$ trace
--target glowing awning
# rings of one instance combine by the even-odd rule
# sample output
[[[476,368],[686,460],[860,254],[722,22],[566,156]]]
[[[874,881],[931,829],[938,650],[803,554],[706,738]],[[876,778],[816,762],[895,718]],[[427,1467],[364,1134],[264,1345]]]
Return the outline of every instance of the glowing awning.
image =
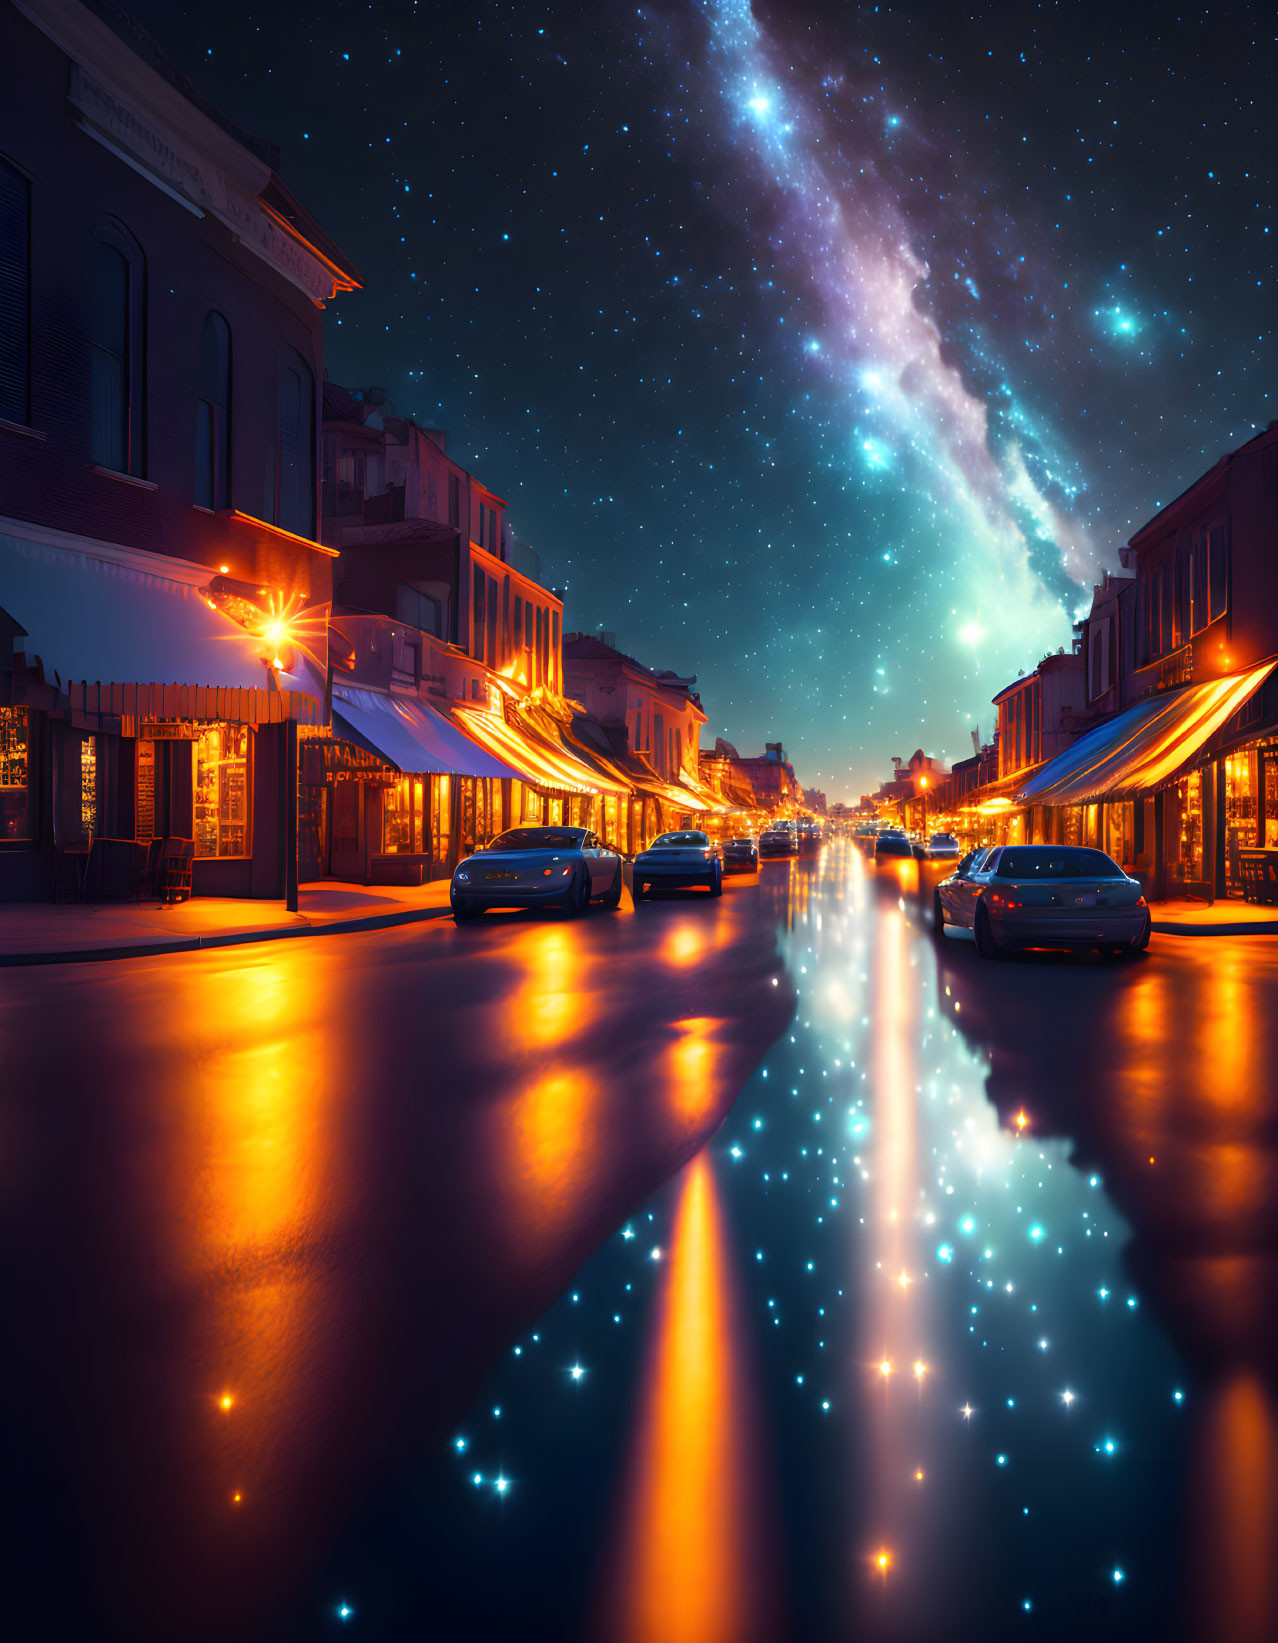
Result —
[[[564,748],[532,735],[489,709],[473,709],[457,703],[452,710],[454,722],[474,742],[510,767],[508,772],[529,784],[557,791],[603,794],[626,794],[629,789],[591,769]]]
[[[31,537],[0,533],[0,604],[27,632],[24,649],[29,663],[40,658],[47,683],[66,689],[71,681],[108,684],[154,684],[264,690],[272,683],[262,644],[211,606],[199,590],[211,575],[207,567],[102,543],[84,544],[43,529]],[[306,691],[314,681],[299,678],[293,687]]]
[[[1151,696],[1117,717],[1096,727],[1051,761],[1021,788],[1018,799],[1023,804],[1065,805],[1124,798],[1163,787],[1191,768],[1205,745],[1262,686],[1278,664],[1268,662],[1242,673]]]
[[[728,814],[731,807],[723,802],[712,790],[686,771],[680,771],[675,787],[677,792],[686,792],[689,802],[685,801],[687,808],[696,811]]]
[[[419,701],[360,689],[343,683],[333,684],[334,715],[347,721],[361,744],[390,761],[397,768],[405,773],[448,774],[471,777],[523,779],[520,772],[478,747],[443,716]],[[339,739],[342,730],[335,726]]]
[[[961,812],[992,815],[1017,807],[1018,803],[1017,796],[1028,780],[1046,766],[1041,763],[1020,769],[1013,775],[968,791],[953,805],[956,811]]]

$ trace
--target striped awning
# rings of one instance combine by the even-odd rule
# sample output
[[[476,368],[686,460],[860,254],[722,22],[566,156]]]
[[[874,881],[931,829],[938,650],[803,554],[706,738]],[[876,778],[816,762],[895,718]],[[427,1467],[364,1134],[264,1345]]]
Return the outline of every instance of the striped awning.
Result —
[[[1244,672],[1156,694],[1090,731],[1022,784],[1017,799],[1020,804],[1065,805],[1128,798],[1167,786],[1192,769],[1203,756],[1207,743],[1262,687],[1278,664],[1269,661]]]

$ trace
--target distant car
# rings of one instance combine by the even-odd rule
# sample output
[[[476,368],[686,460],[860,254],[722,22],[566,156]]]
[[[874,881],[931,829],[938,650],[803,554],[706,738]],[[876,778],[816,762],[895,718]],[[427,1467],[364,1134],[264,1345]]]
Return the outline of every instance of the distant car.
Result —
[[[611,909],[620,905],[623,882],[621,857],[586,829],[571,827],[519,827],[498,836],[488,846],[463,860],[454,872],[450,886],[450,903],[456,923],[476,918],[491,907],[556,906],[569,915],[582,914],[593,899]]]
[[[800,822],[796,830],[799,854],[805,855],[818,853],[823,841],[822,829],[819,823],[809,820]]]
[[[758,853],[761,858],[790,856],[797,853],[798,843],[794,830],[789,826],[771,826],[764,831],[758,842]]]
[[[991,848],[965,858],[934,892],[934,927],[939,936],[947,925],[973,930],[979,955],[994,959],[1023,946],[1096,949],[1108,957],[1143,951],[1149,944],[1152,918],[1140,884],[1100,850],[1066,846],[1028,845]]]
[[[635,857],[631,890],[636,904],[646,899],[652,890],[703,885],[714,897],[722,894],[723,863],[718,848],[705,833],[697,831],[679,831],[659,835],[648,848]]]
[[[929,839],[926,852],[929,859],[958,859],[962,853],[957,839],[950,833],[934,833]]]
[[[721,847],[723,873],[748,873],[757,870],[759,859],[758,848],[753,838],[748,836],[726,839]]]
[[[911,841],[903,832],[881,832],[875,841],[874,852],[875,861],[890,858],[912,858],[914,853]]]

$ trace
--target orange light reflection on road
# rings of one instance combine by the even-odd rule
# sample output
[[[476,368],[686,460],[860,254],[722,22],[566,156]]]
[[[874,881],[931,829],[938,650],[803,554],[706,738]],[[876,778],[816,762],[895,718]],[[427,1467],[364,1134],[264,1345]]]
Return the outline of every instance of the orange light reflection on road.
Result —
[[[595,1125],[600,1093],[596,1082],[579,1067],[558,1067],[529,1084],[500,1114],[501,1176],[513,1234],[537,1259],[571,1220],[587,1187],[598,1138]]]
[[[711,1164],[703,1153],[689,1165],[682,1182],[656,1332],[646,1371],[631,1487],[627,1492],[616,1592],[610,1594],[613,1619],[607,1634],[623,1643],[737,1643],[760,1634],[759,1565],[755,1545],[749,1426],[736,1336],[728,1243]]]
[[[688,919],[675,924],[662,943],[661,954],[664,961],[672,967],[686,968],[696,964],[706,951],[708,938],[700,924]]]
[[[721,1050],[712,1036],[719,1023],[713,1018],[691,1018],[674,1024],[678,1036],[669,1050],[667,1076],[668,1098],[673,1112],[691,1128],[701,1125],[714,1109],[719,1098],[716,1076]]]
[[[1271,1399],[1257,1375],[1241,1369],[1210,1391],[1197,1436],[1198,1457],[1195,1494],[1199,1507],[1194,1520],[1198,1582],[1196,1639],[1219,1639],[1224,1643],[1270,1643],[1278,1613],[1273,1548],[1278,1522],[1278,1503],[1274,1482],[1278,1451],[1278,1422]]]

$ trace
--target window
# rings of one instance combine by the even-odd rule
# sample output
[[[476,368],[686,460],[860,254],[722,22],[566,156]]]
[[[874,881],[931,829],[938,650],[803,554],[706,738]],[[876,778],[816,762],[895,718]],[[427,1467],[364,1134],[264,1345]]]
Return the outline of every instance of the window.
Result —
[[[1226,613],[1228,582],[1226,535],[1223,524],[1212,528],[1208,534],[1207,551],[1209,566],[1209,601],[1210,609],[1209,620],[1214,621]]]
[[[495,669],[498,664],[497,647],[500,617],[499,606],[499,588],[495,578],[486,578],[487,586],[487,628],[486,659],[489,666]]]
[[[1193,631],[1193,599],[1192,552],[1188,542],[1182,542],[1177,548],[1175,560],[1175,586],[1173,646],[1178,646],[1188,641]]]
[[[1174,628],[1175,568],[1173,559],[1168,559],[1160,573],[1160,582],[1162,593],[1162,604],[1160,654],[1172,650],[1176,642]]]
[[[144,475],[144,440],[143,260],[135,242],[116,224],[99,227],[91,259],[92,298],[90,316],[91,378],[91,456],[95,465],[138,476]]]
[[[209,312],[204,322],[199,343],[196,444],[195,500],[198,505],[211,509],[229,508],[230,360],[230,334],[227,322],[221,313]]]
[[[479,506],[479,519],[478,530],[476,540],[479,546],[483,547],[485,544],[485,530],[487,514],[487,508],[482,502]]]
[[[383,852],[391,854],[400,853],[423,854],[425,783],[421,776],[405,776],[383,792]]]
[[[80,745],[80,835],[88,840],[98,835],[99,829],[97,749],[96,737],[89,735],[83,738]]]
[[[516,650],[521,649],[523,642],[523,627],[524,623],[523,610],[523,598],[516,593],[513,604],[513,640]]]
[[[274,507],[270,512],[275,523],[284,529],[309,538],[313,536],[315,523],[315,471],[314,467],[315,413],[314,376],[309,366],[299,353],[290,347],[281,350],[277,370],[277,427]]]
[[[7,840],[29,838],[31,834],[30,819],[29,743],[28,709],[24,706],[0,707],[0,839]]]
[[[1109,661],[1109,617],[1092,623],[1090,635],[1089,656],[1089,700],[1095,700],[1107,692],[1110,684]]]
[[[24,425],[30,421],[30,352],[31,330],[30,297],[30,186],[27,178],[0,160],[0,418]],[[5,823],[0,817],[0,837]]]
[[[534,683],[540,685],[544,678],[543,650],[544,640],[544,611],[538,606],[536,615]]]
[[[202,858],[248,857],[251,849],[250,818],[251,783],[250,772],[250,733],[246,726],[222,724],[208,727],[195,743],[195,788],[194,803],[195,857]]]
[[[560,613],[556,610],[552,615],[551,664],[554,676],[557,682],[560,669]]]
[[[473,642],[471,654],[478,659],[483,660],[485,649],[486,579],[481,568],[476,564],[473,574],[473,598],[472,602]]]
[[[440,636],[441,620],[441,609],[439,600],[407,584],[399,584],[396,589],[396,617],[405,625],[436,636]]]
[[[488,533],[487,544],[489,551],[496,555],[498,546],[497,539],[497,532],[498,520],[496,510],[490,509],[488,517]]]
[[[534,643],[534,606],[529,602],[525,603],[525,621],[524,648],[531,651]]]
[[[455,527],[459,527],[461,510],[460,491],[460,477],[454,473],[449,473],[448,506],[448,523]]]

